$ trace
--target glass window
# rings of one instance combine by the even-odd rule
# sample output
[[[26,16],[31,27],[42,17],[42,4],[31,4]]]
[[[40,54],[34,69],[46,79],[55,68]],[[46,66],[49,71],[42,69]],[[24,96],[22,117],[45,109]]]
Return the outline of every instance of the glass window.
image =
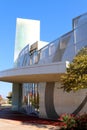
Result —
[[[50,44],[49,47],[49,56],[52,56],[55,52],[55,45],[54,44]]]
[[[86,23],[87,21],[87,13],[86,13],[82,15],[77,17],[78,18],[73,19],[73,25],[74,29]]]
[[[40,53],[40,60],[41,60],[47,57],[48,55],[48,46],[47,46],[41,50]]]
[[[68,44],[71,37],[71,32],[65,35],[60,38],[60,49],[65,49],[67,47],[67,43]]]
[[[36,83],[27,83],[23,84],[23,106],[27,112],[28,114],[32,114],[33,112],[34,116],[36,113],[36,116],[39,112],[39,97],[38,84]]]
[[[83,25],[74,30],[74,37],[75,43],[82,41],[87,39],[87,23]]]
[[[33,63],[36,64],[38,63],[38,53],[36,51],[33,55]]]

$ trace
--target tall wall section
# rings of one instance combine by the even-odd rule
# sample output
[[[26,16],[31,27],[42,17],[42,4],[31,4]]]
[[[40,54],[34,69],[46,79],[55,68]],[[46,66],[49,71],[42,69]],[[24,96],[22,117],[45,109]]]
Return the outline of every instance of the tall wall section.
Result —
[[[39,116],[43,118],[56,119],[60,116],[60,114],[66,113],[70,113],[75,114],[87,112],[87,89],[76,91],[78,92],[72,92],[68,93],[63,91],[63,89],[61,89],[61,83],[57,82],[52,82],[48,83],[42,83],[42,85],[40,85],[40,109],[39,107],[40,111]]]

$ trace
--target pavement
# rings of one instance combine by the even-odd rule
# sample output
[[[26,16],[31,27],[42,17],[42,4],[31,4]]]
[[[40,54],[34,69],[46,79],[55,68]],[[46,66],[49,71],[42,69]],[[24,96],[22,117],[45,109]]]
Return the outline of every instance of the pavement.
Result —
[[[58,130],[57,127],[52,126],[48,125],[42,125],[40,124],[41,125],[37,124],[31,124],[27,123],[29,124],[24,123],[26,124],[22,124],[20,123],[15,121],[15,122],[10,121],[6,120],[1,120],[0,118],[0,130],[19,130],[17,129],[24,130],[30,130],[28,129],[33,130]]]
[[[30,130],[28,129],[35,130],[59,130],[59,126],[57,126],[57,122],[55,121],[48,120],[44,119],[42,119],[35,117],[29,116],[15,111],[14,113],[11,109],[11,107],[5,107],[7,108],[0,109],[0,130],[19,130],[17,129],[24,130]]]

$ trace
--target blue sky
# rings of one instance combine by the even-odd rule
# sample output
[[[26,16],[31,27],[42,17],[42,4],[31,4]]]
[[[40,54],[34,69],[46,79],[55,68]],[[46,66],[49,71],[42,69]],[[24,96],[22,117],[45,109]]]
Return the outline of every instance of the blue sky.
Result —
[[[40,39],[44,41],[50,41],[54,40],[59,37],[65,33],[69,32],[72,28],[72,19],[78,16],[79,15],[87,12],[87,0],[0,0],[0,71],[5,70],[3,69],[8,69],[13,67],[14,48],[15,40],[16,22],[16,18],[22,18],[31,19],[40,20],[41,24],[41,31],[40,33],[41,37]],[[0,82],[0,94],[4,97],[6,97],[9,91],[11,91],[11,84]]]

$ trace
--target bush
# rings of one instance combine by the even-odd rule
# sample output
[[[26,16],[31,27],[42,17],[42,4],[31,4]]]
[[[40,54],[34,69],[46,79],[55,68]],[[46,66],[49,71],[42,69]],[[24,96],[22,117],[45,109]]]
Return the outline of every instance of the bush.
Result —
[[[75,116],[71,114],[62,114],[59,119],[62,123],[62,125],[60,129],[63,130],[87,130],[87,115],[85,112],[84,114]]]
[[[60,121],[64,123],[61,128],[61,130],[72,130],[70,129],[74,130],[71,128],[75,128],[76,126],[76,121],[74,115],[70,114],[62,114],[59,119]]]
[[[76,116],[75,120],[76,120],[78,130],[87,130],[87,113],[84,113],[84,114]]]

